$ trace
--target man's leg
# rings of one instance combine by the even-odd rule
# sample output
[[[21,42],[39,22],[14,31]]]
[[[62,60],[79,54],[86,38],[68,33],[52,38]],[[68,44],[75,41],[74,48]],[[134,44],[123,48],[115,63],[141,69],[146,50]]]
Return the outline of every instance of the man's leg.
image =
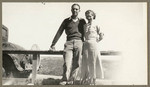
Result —
[[[69,79],[72,66],[72,52],[73,51],[69,50],[65,52],[64,53],[64,71],[65,69],[64,73],[66,77],[67,82]]]
[[[63,76],[62,81],[63,81],[67,82],[69,79],[72,66],[72,60],[73,56],[72,49],[73,48],[72,43],[71,41],[67,41],[65,44],[64,48],[64,52],[63,55],[64,59],[63,72]],[[61,84],[61,83],[60,82],[60,84]]]
[[[78,72],[79,72],[79,67],[81,63],[82,54],[81,56],[82,52],[82,48],[83,42],[80,40],[75,40],[74,43],[73,56],[72,69],[71,74],[71,78],[72,80],[76,80]]]

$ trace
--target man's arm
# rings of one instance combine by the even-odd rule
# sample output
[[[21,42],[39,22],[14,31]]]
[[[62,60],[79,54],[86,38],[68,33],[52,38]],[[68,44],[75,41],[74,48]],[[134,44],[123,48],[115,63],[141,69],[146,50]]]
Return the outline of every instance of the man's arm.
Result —
[[[51,47],[53,50],[54,48],[54,47],[58,40],[62,34],[64,30],[65,20],[64,20],[58,30],[52,42]]]
[[[84,33],[85,35],[84,27],[86,23],[86,22],[83,18],[82,23],[82,39],[83,43],[85,40]]]

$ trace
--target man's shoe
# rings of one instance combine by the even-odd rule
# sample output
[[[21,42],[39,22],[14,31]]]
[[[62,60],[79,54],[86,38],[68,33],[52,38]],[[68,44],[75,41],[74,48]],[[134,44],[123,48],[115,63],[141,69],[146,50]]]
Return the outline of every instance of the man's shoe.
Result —
[[[68,83],[66,81],[62,81],[58,84],[62,85],[66,85]]]
[[[65,84],[68,85],[73,85],[75,83],[73,81],[69,81]]]

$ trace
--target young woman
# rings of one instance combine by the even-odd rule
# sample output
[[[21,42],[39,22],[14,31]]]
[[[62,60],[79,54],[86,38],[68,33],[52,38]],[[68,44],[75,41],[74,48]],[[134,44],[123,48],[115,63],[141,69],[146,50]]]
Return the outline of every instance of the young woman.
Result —
[[[96,16],[94,12],[91,10],[87,10],[85,13],[86,18],[88,22],[84,26],[84,34],[85,40],[83,48],[82,67],[81,65],[81,84],[86,84],[95,85],[95,82],[97,77],[104,78],[103,67],[102,69],[102,64],[100,56],[100,53],[97,47],[99,41],[101,41],[103,37],[103,35],[104,34],[100,33],[100,27],[96,24],[95,20]]]

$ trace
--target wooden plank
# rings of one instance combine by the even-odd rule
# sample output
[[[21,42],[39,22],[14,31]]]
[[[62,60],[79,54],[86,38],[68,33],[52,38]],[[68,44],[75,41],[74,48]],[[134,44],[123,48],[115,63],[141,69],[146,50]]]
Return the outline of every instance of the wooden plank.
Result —
[[[59,50],[61,51],[46,51],[48,50],[44,51],[46,50],[40,51],[42,50],[35,50],[37,51],[33,50],[3,50],[3,53],[14,54],[45,54],[58,55],[62,55],[63,53],[63,51]]]
[[[54,51],[42,50],[3,50],[3,53],[14,54],[38,54],[43,55],[41,54],[50,55],[50,54],[53,55],[62,55],[63,54],[63,50],[58,51]],[[118,51],[100,51],[101,55],[105,56],[114,55],[118,55],[121,53]]]

